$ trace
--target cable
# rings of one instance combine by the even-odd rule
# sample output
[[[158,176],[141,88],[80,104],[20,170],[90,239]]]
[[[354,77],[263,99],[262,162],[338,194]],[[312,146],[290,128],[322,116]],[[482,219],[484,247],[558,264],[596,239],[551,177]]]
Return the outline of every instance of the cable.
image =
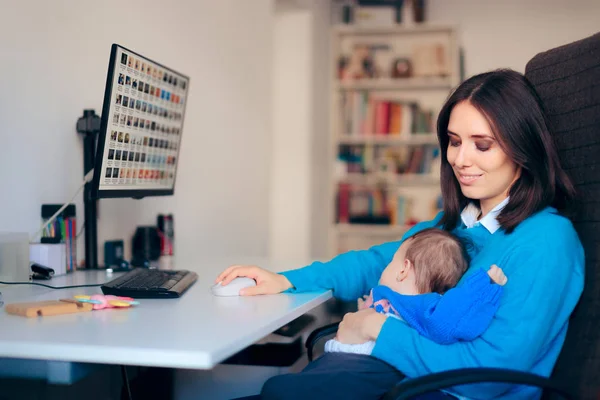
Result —
[[[133,399],[131,393],[131,391],[128,378],[126,369],[125,365],[121,365],[122,372],[123,384],[125,386],[127,393],[128,396],[127,397],[128,400],[132,400]]]
[[[30,237],[30,241],[33,242],[40,235],[41,235],[44,230],[49,224],[53,222],[60,213],[77,197],[86,184],[92,180],[94,173],[94,168],[85,175],[84,180],[70,201],[66,202],[58,211],[42,224],[39,230],[35,234]]]
[[[60,286],[53,286],[35,282],[10,282],[0,281],[0,284],[11,285],[36,285],[45,287],[53,289],[66,289],[70,288],[91,287],[95,287],[103,285],[104,284],[88,284],[82,285]]]
[[[85,221],[84,221],[79,231],[76,235],[76,239],[78,239],[84,231],[85,225]]]

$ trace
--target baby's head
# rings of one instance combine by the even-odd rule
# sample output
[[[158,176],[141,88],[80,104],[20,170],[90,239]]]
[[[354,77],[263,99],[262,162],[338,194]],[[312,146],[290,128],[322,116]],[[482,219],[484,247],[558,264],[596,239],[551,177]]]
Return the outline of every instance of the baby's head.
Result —
[[[427,228],[408,238],[404,241],[395,254],[393,259],[383,272],[379,283],[388,287],[401,294],[413,295],[433,292],[442,293],[455,286],[468,267],[469,263],[469,258],[464,244],[460,239],[446,231],[436,228]]]

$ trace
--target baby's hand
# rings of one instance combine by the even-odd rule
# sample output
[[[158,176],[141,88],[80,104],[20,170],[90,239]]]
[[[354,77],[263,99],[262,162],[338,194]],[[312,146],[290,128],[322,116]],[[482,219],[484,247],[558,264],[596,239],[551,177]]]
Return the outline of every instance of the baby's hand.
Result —
[[[498,284],[502,286],[506,284],[507,282],[507,278],[502,269],[495,265],[492,265],[488,271],[488,274],[493,281]]]
[[[358,310],[361,310],[367,308],[369,307],[366,304],[366,302],[369,296],[368,295],[364,295],[363,297],[358,299],[357,302]]]

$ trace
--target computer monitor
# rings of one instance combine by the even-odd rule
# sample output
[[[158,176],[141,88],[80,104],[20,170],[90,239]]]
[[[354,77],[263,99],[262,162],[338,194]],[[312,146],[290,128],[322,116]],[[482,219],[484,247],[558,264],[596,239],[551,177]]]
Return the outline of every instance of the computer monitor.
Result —
[[[174,191],[189,84],[188,77],[168,67],[117,44],[112,44],[95,160],[93,191],[93,198],[124,197],[142,198],[147,196],[172,195]]]

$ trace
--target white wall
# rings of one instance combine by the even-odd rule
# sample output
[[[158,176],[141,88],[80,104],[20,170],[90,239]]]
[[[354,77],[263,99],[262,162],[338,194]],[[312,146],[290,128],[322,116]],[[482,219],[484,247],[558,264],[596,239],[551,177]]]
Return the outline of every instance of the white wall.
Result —
[[[309,237],[310,219],[309,211],[311,190],[310,185],[310,146],[312,110],[312,77],[311,14],[309,10],[296,8],[278,4],[276,8],[273,35],[273,69],[272,124],[273,134],[271,182],[270,239],[269,253],[272,258],[284,258],[305,259],[309,257],[310,247]]]
[[[505,0],[501,1],[487,0],[428,0],[427,20],[433,22],[457,24],[460,32],[459,39],[465,51],[465,71],[468,76],[501,67],[508,67],[523,72],[526,64],[537,53],[584,38],[600,31],[600,0]]]
[[[191,82],[175,196],[164,198],[101,200],[99,206],[99,248],[101,253],[103,240],[123,238],[128,246],[136,225],[155,224],[156,213],[173,212],[175,216],[176,252],[180,258],[191,258],[194,254],[266,256],[268,243],[271,91],[272,0],[185,0],[170,2],[152,0],[136,1],[0,1],[0,63],[2,70],[0,97],[0,175],[2,182],[0,201],[0,230],[33,232],[39,226],[40,204],[67,201],[82,181],[81,141],[75,131],[75,123],[84,108],[94,108],[100,115],[102,104],[110,46],[114,41],[191,76]],[[84,216],[80,196],[77,203],[80,224]],[[79,251],[83,256],[83,240],[79,241]]]
[[[273,80],[273,157],[271,205],[270,257],[278,259],[293,259],[304,260],[327,251],[327,203],[320,199],[327,193],[328,185],[319,178],[328,176],[328,107],[329,35],[329,0],[278,0],[276,4],[274,37]]]
[[[331,38],[330,31],[330,1],[315,0],[312,6],[313,20],[312,40],[314,55],[312,67],[313,75],[312,107],[313,113],[311,143],[311,180],[312,190],[310,214],[311,226],[310,232],[311,240],[311,256],[320,259],[324,258],[329,254],[330,248],[328,235],[331,222],[329,218],[332,205],[327,201],[330,197],[323,198],[332,190],[329,178],[333,167],[330,159],[332,140],[330,136],[330,109],[331,99],[330,92],[332,63],[330,59]]]

